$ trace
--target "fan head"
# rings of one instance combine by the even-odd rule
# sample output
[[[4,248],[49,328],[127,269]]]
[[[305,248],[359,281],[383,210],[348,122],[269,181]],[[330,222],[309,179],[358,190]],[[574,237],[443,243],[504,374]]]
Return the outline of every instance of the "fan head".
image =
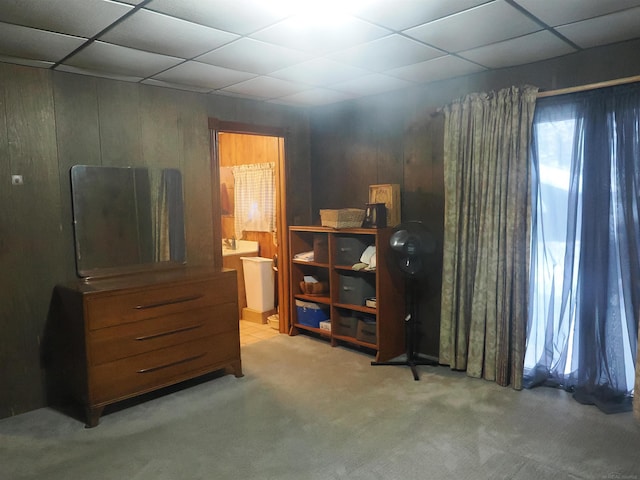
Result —
[[[436,252],[436,241],[434,236],[421,222],[413,221],[403,223],[396,227],[394,232],[390,238],[390,246],[395,258],[397,265],[403,273],[409,276],[418,276],[426,274],[433,257]]]

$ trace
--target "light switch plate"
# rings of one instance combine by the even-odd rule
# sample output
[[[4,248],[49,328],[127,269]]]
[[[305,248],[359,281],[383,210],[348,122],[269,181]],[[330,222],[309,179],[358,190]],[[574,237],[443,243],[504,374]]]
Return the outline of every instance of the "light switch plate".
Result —
[[[11,181],[12,185],[17,186],[23,185],[23,179],[22,175],[12,175],[11,177]]]

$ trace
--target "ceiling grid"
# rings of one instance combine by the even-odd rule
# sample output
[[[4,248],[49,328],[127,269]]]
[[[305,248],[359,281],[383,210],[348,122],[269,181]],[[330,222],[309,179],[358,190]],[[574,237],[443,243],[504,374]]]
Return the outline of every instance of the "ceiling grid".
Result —
[[[0,61],[199,92],[235,96],[295,106],[315,106],[391,91],[483,71],[531,63],[573,53],[583,49],[640,38],[640,0],[566,0],[559,2],[541,0],[374,0],[354,2],[342,1],[343,11],[332,16],[306,16],[294,9],[273,8],[284,5],[283,0],[53,0],[5,0],[0,3]]]

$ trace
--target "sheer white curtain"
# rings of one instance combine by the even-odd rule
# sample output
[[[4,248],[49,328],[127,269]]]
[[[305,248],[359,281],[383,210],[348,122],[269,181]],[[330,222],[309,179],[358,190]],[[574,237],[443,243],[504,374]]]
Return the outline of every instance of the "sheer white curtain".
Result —
[[[524,386],[547,385],[561,387],[573,393],[578,402],[595,404],[605,412],[625,411],[631,408],[631,399],[634,393],[634,372],[640,299],[640,144],[640,84],[543,99],[537,103],[532,140],[532,264],[530,318],[524,369]]]
[[[271,232],[275,231],[275,163],[267,163],[243,165],[233,167],[235,211],[234,210],[236,236],[242,239],[244,231],[256,231]]]

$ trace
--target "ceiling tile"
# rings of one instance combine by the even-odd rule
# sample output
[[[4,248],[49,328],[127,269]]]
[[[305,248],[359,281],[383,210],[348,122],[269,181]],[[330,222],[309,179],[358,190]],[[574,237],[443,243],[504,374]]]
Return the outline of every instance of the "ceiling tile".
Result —
[[[67,65],[87,70],[120,75],[145,78],[171,67],[183,61],[182,59],[142,51],[98,41],[95,41],[65,61]]]
[[[251,96],[256,98],[271,99],[291,95],[309,89],[308,86],[302,85],[271,77],[261,76],[224,88],[222,91]]]
[[[484,67],[452,55],[448,55],[412,65],[409,65],[388,71],[386,73],[412,82],[423,83],[475,73],[485,70]]]
[[[507,3],[500,0],[483,5],[406,31],[407,35],[449,52],[456,52],[490,44],[533,32],[541,29],[536,23]]]
[[[169,88],[182,90],[195,92],[200,93],[209,93],[211,90],[211,88],[193,86],[187,85],[168,82],[163,81],[151,78],[146,78],[140,83],[156,86]]]
[[[260,74],[266,74],[309,59],[309,55],[295,50],[246,38],[243,38],[196,58],[197,61],[232,69]]]
[[[137,76],[112,73],[111,72],[77,67],[62,64],[55,67],[55,70],[70,73],[111,79],[129,82],[139,82],[144,78]]]
[[[0,18],[4,22],[27,26],[55,32],[90,38],[94,36],[115,21],[130,11],[133,7],[119,3],[100,0],[2,0],[0,4]]]
[[[557,26],[606,14],[633,7],[640,6],[640,0],[565,0],[559,1],[537,0],[515,0],[524,8],[550,26]]]
[[[19,57],[15,57],[0,55],[0,62],[27,66],[39,68],[49,68],[55,64],[52,62],[37,60],[33,60]]]
[[[361,4],[351,10],[352,14],[376,24],[385,26],[399,31],[441,18],[487,2],[488,0],[427,1],[423,0],[402,0],[401,4],[387,0],[372,0]]]
[[[62,34],[44,31],[16,25],[4,23],[0,23],[0,54],[15,57],[19,57],[30,60],[53,62],[60,60],[83,44],[87,40],[81,38]]]
[[[582,48],[588,48],[626,40],[637,37],[640,29],[640,8],[635,8],[629,10],[599,17],[559,27],[555,29]],[[611,28],[613,24],[616,28]]]
[[[347,94],[337,91],[319,88],[309,89],[292,95],[278,98],[270,102],[296,106],[315,106],[339,102],[353,98]]]
[[[296,49],[321,54],[333,52],[339,49],[347,48],[390,34],[388,30],[349,16],[342,16],[335,22],[315,22],[301,15],[289,18],[250,36],[255,39],[288,47],[295,46]]]
[[[364,2],[338,1],[345,13],[328,18],[319,11],[306,17],[300,14],[303,0],[272,0],[0,0],[0,61],[198,92],[207,92],[299,106],[318,105],[471,74],[490,68],[500,68],[540,61],[574,52],[574,47],[587,48],[640,37],[640,0],[368,0]],[[542,28],[545,23],[555,28],[560,35]],[[68,55],[73,55],[63,66],[57,63]]]
[[[187,59],[195,57],[236,39],[237,35],[178,19],[154,12],[141,9],[116,26],[101,37],[101,40],[111,43],[138,49]]]
[[[542,31],[536,33],[509,40],[496,44],[462,52],[458,55],[489,68],[499,68],[530,63],[571,53],[575,51],[572,47],[547,31]]]
[[[381,71],[413,63],[420,62],[443,55],[441,51],[400,35],[394,34],[330,55],[331,59],[344,63],[355,65],[370,70]]]
[[[255,76],[254,74],[246,73],[215,66],[194,61],[188,61],[154,76],[154,78],[163,81],[181,84],[192,85],[213,89],[220,89],[239,82],[247,80]]]
[[[355,67],[346,65],[324,58],[319,58],[312,60],[291,66],[277,71],[270,74],[271,76],[296,83],[297,82],[309,85],[318,86],[324,86],[348,80],[371,72]]]
[[[330,88],[347,93],[353,96],[362,96],[373,95],[409,87],[414,85],[404,80],[383,74],[375,73],[344,82],[335,84]]]
[[[285,13],[277,11],[267,2],[260,0],[183,0],[179,1],[173,0],[153,0],[146,8],[204,25],[242,35],[249,34],[272,24],[286,17]]]

